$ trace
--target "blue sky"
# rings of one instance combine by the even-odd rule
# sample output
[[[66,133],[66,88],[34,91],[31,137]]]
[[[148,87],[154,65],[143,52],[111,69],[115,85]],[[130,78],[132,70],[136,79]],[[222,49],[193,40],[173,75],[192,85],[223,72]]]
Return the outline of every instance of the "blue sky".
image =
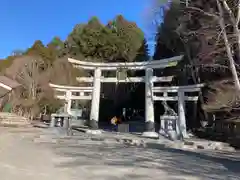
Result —
[[[105,23],[109,20],[113,19],[116,15],[121,14],[126,18],[137,23],[139,27],[146,31],[146,21],[147,11],[152,0],[67,0],[69,1],[61,0],[43,0],[39,1],[33,0],[0,0],[0,58],[3,58],[9,55],[14,50],[21,49],[23,50],[31,46],[34,41],[38,39],[43,41],[43,43],[48,43],[55,35],[65,39],[75,25],[79,23],[86,22],[93,16],[99,17],[102,22]]]

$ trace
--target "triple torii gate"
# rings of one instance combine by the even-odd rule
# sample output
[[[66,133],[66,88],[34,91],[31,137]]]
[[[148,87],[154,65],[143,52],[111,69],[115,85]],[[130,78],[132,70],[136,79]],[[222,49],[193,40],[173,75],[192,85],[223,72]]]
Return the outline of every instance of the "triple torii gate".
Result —
[[[67,100],[68,108],[68,112],[71,105],[71,99],[87,99],[92,100],[91,106],[90,121],[90,126],[95,129],[98,129],[99,112],[100,98],[101,86],[101,82],[115,82],[121,83],[134,82],[145,82],[145,112],[146,132],[143,133],[144,136],[153,137],[158,137],[158,133],[155,132],[154,113],[154,101],[178,101],[178,115],[179,119],[176,124],[176,129],[178,136],[187,137],[186,129],[185,110],[184,108],[185,104],[185,100],[192,100],[196,101],[198,97],[187,97],[183,94],[186,92],[199,91],[202,85],[189,86],[163,87],[154,87],[154,82],[171,82],[172,77],[153,77],[153,69],[163,69],[163,68],[176,66],[183,56],[178,56],[170,58],[154,61],[139,62],[119,63],[98,63],[75,60],[76,59],[69,58],[68,61],[73,64],[77,68],[81,68],[87,70],[94,70],[94,77],[79,77],[76,79],[80,82],[93,82],[93,87],[82,87],[62,86],[62,88],[66,93],[64,97],[56,97],[58,98]],[[129,77],[124,80],[119,80],[115,77],[116,78],[106,78],[101,76],[102,71],[117,71],[122,69],[127,70],[145,70],[145,77]],[[172,97],[168,97],[167,92],[174,92],[179,92],[176,96]],[[81,92],[79,97],[72,96],[72,92],[76,91]],[[56,90],[64,91],[59,89],[59,85],[50,85]],[[84,95],[85,91],[90,91],[91,88],[92,94]],[[163,92],[163,96],[157,96],[153,93],[158,93]],[[196,87],[196,88],[192,90],[189,89]]]
[[[179,61],[181,61],[183,56],[177,56],[175,57],[160,60],[140,62],[116,63],[105,63],[89,62],[77,60],[70,58],[67,60],[71,63],[77,68],[81,68],[87,70],[94,70],[94,78],[80,77],[76,79],[81,82],[93,82],[93,89],[91,110],[90,119],[90,123],[92,127],[96,128],[98,127],[99,109],[100,100],[101,82],[145,82],[145,113],[146,131],[143,136],[148,136],[155,137],[159,134],[155,133],[154,112],[154,101],[159,100],[166,100],[166,97],[164,95],[163,99],[158,99],[162,97],[155,97],[153,92],[158,90],[154,88],[154,82],[169,81],[170,77],[153,77],[153,69],[163,69],[163,68],[176,66]],[[127,78],[124,80],[119,80],[116,78],[105,78],[101,76],[102,71],[117,71],[122,69],[127,70],[145,70],[145,77],[137,77]],[[186,137],[186,125],[184,105],[185,100],[184,97],[184,86],[183,89],[181,87],[177,97],[172,98],[178,101],[179,113],[179,118],[178,122],[176,126],[177,131],[179,130],[178,134]],[[201,89],[194,89],[195,91],[199,91]],[[197,100],[196,96],[194,100]],[[189,88],[185,89],[188,90]]]

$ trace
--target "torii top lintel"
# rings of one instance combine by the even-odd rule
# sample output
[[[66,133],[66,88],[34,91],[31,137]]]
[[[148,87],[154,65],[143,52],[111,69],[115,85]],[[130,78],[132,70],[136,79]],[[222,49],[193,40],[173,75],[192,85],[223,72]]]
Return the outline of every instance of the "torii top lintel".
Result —
[[[113,71],[121,68],[125,69],[134,70],[141,70],[149,68],[156,69],[160,69],[168,67],[172,67],[177,65],[179,61],[181,61],[183,57],[182,55],[178,56],[159,60],[140,62],[128,62],[106,63],[91,62],[76,60],[77,59],[68,58],[68,61],[78,68],[81,68],[89,70],[93,70],[98,68],[102,70],[113,70]]]
[[[61,91],[62,90],[67,90],[65,91],[69,90],[82,91],[89,91],[87,90],[92,91],[92,87],[88,87],[74,86],[70,86],[60,85],[49,83],[49,85],[50,87]]]

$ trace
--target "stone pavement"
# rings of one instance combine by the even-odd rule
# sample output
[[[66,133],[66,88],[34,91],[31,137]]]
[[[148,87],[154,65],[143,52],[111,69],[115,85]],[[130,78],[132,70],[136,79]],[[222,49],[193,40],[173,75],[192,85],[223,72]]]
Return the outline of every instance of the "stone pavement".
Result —
[[[154,148],[138,147],[132,145],[128,145],[110,138],[107,140],[94,137],[90,137],[85,134],[76,133],[73,137],[60,137],[52,134],[48,134],[46,130],[32,129],[30,128],[26,130],[22,129],[0,128],[0,180],[49,180],[54,178],[60,180],[115,180],[119,179],[124,180],[157,180],[161,179],[168,180],[194,180],[202,179],[231,180],[240,179],[240,161],[238,153],[232,153],[232,157],[223,155],[225,154],[198,153],[163,147]],[[47,137],[48,141],[44,141]]]

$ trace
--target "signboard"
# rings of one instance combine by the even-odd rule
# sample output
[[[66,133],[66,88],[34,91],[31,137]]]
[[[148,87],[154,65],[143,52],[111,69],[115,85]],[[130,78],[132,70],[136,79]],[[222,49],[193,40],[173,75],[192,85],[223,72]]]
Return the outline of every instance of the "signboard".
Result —
[[[175,66],[179,63],[176,61],[172,61],[174,62],[169,62],[168,65],[170,67]]]
[[[125,69],[118,69],[117,72],[117,80],[126,80],[127,78],[127,70]]]

